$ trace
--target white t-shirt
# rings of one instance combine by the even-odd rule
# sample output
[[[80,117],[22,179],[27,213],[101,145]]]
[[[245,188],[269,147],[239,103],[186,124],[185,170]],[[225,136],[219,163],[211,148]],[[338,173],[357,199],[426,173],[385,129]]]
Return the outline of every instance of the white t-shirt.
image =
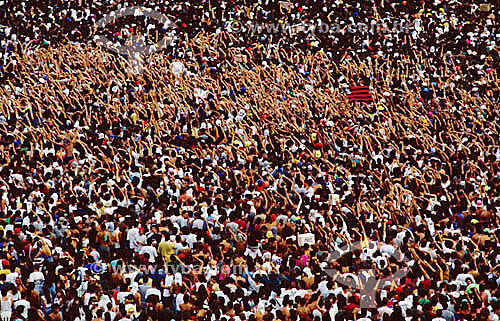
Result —
[[[244,256],[249,256],[253,258],[251,259],[255,259],[257,256],[261,257],[262,255],[262,254],[258,248],[257,249],[253,249],[249,247],[247,247],[246,252],[245,250]]]
[[[333,293],[333,291],[329,289],[328,288],[328,282],[327,280],[323,280],[325,281],[321,281],[318,285],[318,288],[324,298],[328,297],[329,294]]]
[[[128,240],[130,244],[130,248],[133,250],[135,250],[135,244],[136,238],[139,234],[139,229],[135,227],[129,230],[128,229],[127,238],[127,242]]]
[[[386,306],[384,306],[377,309],[378,312],[381,316],[386,313],[390,316],[392,313],[393,311],[394,310]]]
[[[96,294],[92,293],[85,293],[84,298],[83,296],[83,301],[84,305],[89,305],[90,300],[92,297],[96,297]]]
[[[137,234],[134,239],[134,249],[135,251],[139,251],[139,250],[142,245],[139,245],[146,243],[146,236],[144,234],[140,235],[141,234]]]
[[[146,253],[149,255],[149,263],[155,263],[155,259],[158,255],[156,249],[152,246],[142,246],[139,251],[139,255]]]
[[[314,309],[312,313],[313,317],[313,318],[318,317],[319,317],[320,320],[322,320],[322,315],[320,311],[316,309],[315,310]]]
[[[183,298],[184,294],[180,293],[178,295],[177,293],[176,300],[176,310],[179,311],[180,311],[180,305],[184,303],[184,299]]]
[[[215,293],[219,299],[220,297],[224,298],[225,304],[226,306],[230,301],[229,297],[226,295],[221,291],[216,291]]]
[[[207,270],[206,275],[206,279],[209,280],[213,277],[216,277],[218,274],[218,272],[216,268],[212,268],[210,266]]]
[[[330,318],[333,320],[335,320],[335,317],[338,312],[338,309],[337,304],[333,304],[329,311]]]
[[[385,244],[380,247],[380,252],[382,253],[386,253],[390,256],[394,255],[395,249],[392,245],[386,244]]]
[[[147,298],[151,295],[157,295],[161,300],[162,294],[161,296],[161,291],[159,289],[155,288],[150,288],[146,291],[145,298]]]
[[[129,292],[119,292],[117,295],[117,299],[119,304],[125,303],[124,302],[125,298],[133,293]]]
[[[190,234],[185,237],[186,241],[191,249],[192,249],[194,244],[197,242],[197,238],[196,234]]]
[[[171,274],[167,274],[165,277],[165,286],[168,287],[172,286],[172,285],[174,281],[174,276]],[[169,297],[170,296],[170,292],[169,289],[164,289],[163,293],[165,297]]]
[[[458,274],[456,280],[460,281],[462,283],[460,284],[466,285],[466,281],[467,279],[471,279],[472,283],[476,283],[474,277],[472,275],[464,273],[460,273],[462,274]]]
[[[103,309],[105,312],[107,309],[107,304],[111,302],[111,300],[108,295],[103,295],[100,299],[98,303],[98,307]]]
[[[6,281],[8,282],[12,282],[10,283],[16,284],[16,280],[19,275],[19,274],[15,272],[11,272],[13,273],[9,273],[6,277]],[[43,277],[43,274],[42,275]]]
[[[22,299],[21,300],[15,301],[14,304],[14,310],[17,309],[18,306],[23,306],[24,308],[22,314],[23,317],[26,318],[28,317],[28,311],[31,306],[29,301]]]
[[[129,304],[125,305],[125,310],[127,314],[128,315],[130,316],[131,314],[135,314],[137,313],[137,309],[135,305],[136,304]]]
[[[32,272],[29,277],[29,282],[32,282],[36,284],[34,285],[39,285],[45,280],[44,276],[42,272]]]

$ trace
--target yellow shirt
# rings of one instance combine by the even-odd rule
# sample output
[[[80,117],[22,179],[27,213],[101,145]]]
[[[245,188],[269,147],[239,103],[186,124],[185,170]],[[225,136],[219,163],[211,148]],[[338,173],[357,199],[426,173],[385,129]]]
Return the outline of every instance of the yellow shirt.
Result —
[[[171,260],[170,257],[175,251],[175,245],[173,242],[169,241],[162,241],[158,246],[158,251],[161,256],[164,257],[168,264]]]

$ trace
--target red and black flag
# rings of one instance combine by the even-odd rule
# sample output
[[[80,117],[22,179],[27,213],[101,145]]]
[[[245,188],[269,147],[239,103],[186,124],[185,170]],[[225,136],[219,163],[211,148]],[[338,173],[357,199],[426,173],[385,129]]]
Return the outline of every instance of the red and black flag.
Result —
[[[350,92],[348,96],[350,102],[358,101],[363,102],[372,102],[373,100],[369,90],[369,86],[351,86],[350,88]]]

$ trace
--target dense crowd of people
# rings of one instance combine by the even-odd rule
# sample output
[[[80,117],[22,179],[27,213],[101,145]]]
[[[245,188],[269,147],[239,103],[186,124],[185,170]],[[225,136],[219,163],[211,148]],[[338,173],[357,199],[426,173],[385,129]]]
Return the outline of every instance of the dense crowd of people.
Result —
[[[263,1],[108,1],[0,0],[0,320],[97,321],[166,320],[306,320],[409,321],[500,320],[500,124],[498,3],[460,2],[455,0]],[[123,45],[135,35],[145,36],[151,45],[168,38],[168,46],[144,58],[144,73],[130,73],[128,55],[115,53],[96,41],[98,34]],[[307,27],[276,33],[250,26],[271,23],[298,25],[380,23],[408,23],[409,29],[311,32]],[[117,19],[101,29],[95,23],[106,15],[131,6],[142,6],[161,13],[174,22],[168,26],[138,14]],[[347,100],[352,86],[369,86],[373,102],[361,103]],[[234,32],[235,22],[249,28]]]

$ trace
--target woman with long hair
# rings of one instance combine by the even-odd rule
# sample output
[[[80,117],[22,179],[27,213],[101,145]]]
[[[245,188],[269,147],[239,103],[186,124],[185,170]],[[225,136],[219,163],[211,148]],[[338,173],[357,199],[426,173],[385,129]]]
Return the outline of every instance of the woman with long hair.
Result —
[[[45,321],[44,315],[40,309],[38,308],[33,307],[29,309],[28,314],[28,320],[31,321]]]
[[[42,305],[44,309],[45,313],[45,314],[49,314],[51,312],[52,308],[53,300],[53,296],[48,286],[44,286],[42,290],[41,297]]]

